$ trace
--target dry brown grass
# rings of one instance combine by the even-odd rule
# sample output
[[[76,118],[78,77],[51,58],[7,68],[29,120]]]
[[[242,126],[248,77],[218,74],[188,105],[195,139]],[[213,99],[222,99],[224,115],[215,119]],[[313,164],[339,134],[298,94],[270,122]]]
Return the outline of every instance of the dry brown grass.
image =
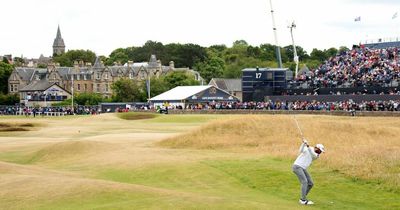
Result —
[[[305,135],[311,144],[323,143],[328,150],[317,163],[353,177],[371,180],[379,180],[394,186],[400,186],[400,139],[399,135],[400,129],[400,118],[358,118],[323,116],[305,116],[296,116]],[[262,152],[272,156],[295,159],[300,143],[300,135],[297,129],[293,116],[283,115],[268,116],[254,115],[247,115],[218,121],[208,124],[193,132],[162,141],[159,145],[175,148],[220,149],[226,149],[240,151]]]

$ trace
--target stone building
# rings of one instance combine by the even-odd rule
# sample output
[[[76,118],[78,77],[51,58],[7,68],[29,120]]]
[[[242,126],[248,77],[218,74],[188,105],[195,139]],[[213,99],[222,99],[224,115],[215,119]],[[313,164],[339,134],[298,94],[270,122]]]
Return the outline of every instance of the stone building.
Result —
[[[187,68],[175,68],[173,60],[166,66],[162,66],[161,61],[157,59],[155,55],[151,55],[148,62],[135,63],[130,61],[124,65],[113,64],[115,66],[105,66],[97,57],[94,64],[79,62],[75,62],[73,67],[61,67],[43,56],[38,60],[34,62],[32,60],[32,65],[22,67],[18,67],[13,71],[8,80],[9,93],[20,93],[21,103],[30,104],[34,102],[41,105],[44,100],[46,105],[64,100],[73,94],[86,93],[98,93],[107,98],[112,96],[111,84],[121,78],[126,78],[139,81],[145,80],[151,77],[158,77],[172,71],[184,71],[191,75],[202,84],[205,82],[198,72]],[[54,55],[65,53],[65,44],[62,38],[59,25],[58,27],[57,34],[53,44],[53,51]],[[40,62],[47,63],[47,68],[35,68]]]
[[[198,73],[192,70],[182,69],[175,69],[173,60],[168,66],[162,66],[161,61],[157,59],[155,55],[151,55],[149,62],[134,63],[130,61],[124,65],[105,66],[98,57],[94,64],[89,63],[75,62],[73,67],[61,67],[55,64],[48,65],[47,69],[23,67],[17,68],[14,70],[8,80],[10,93],[19,93],[21,98],[21,102],[26,102],[26,99],[31,100],[44,100],[44,98],[34,96],[48,95],[47,104],[66,99],[61,97],[53,97],[45,92],[39,92],[46,87],[55,84],[67,92],[72,92],[72,83],[74,93],[98,93],[107,98],[111,97],[112,93],[111,84],[121,78],[127,78],[132,80],[141,81],[151,77],[158,77],[172,71],[181,71],[186,70],[189,74],[193,74],[196,79],[201,82],[202,78]]]

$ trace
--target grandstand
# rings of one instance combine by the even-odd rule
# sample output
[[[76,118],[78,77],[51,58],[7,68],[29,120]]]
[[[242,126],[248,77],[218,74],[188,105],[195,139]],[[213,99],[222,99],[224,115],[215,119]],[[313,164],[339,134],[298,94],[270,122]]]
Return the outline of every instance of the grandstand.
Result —
[[[258,94],[251,99],[254,101],[263,101],[270,99],[285,101],[308,100],[335,101],[339,98],[343,100],[349,100],[355,98],[359,101],[366,100],[400,100],[400,42],[383,42],[369,43],[374,47],[368,47],[365,45],[358,46],[348,51],[339,53],[335,56],[330,58],[321,64],[318,68],[309,70],[300,71],[300,74],[294,79],[287,81],[286,88],[281,88],[280,91],[272,90],[274,91],[263,90],[261,94],[259,89]],[[333,97],[339,95],[341,97]]]
[[[400,48],[400,38],[398,37],[396,38],[386,38],[382,39],[382,38],[375,40],[368,40],[363,43],[363,47],[364,46],[371,49],[384,49],[393,47]]]

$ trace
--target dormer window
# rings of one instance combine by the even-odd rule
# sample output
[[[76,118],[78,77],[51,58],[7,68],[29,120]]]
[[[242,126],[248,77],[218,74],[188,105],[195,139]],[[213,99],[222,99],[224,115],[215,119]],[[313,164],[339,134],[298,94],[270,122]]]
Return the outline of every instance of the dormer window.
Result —
[[[35,75],[35,79],[38,80],[40,80],[40,76],[39,75]]]
[[[97,79],[100,79],[101,77],[100,73],[97,73]]]
[[[108,73],[105,73],[105,79],[108,79]]]
[[[135,78],[134,77],[134,72],[130,72],[129,77],[131,79]]]

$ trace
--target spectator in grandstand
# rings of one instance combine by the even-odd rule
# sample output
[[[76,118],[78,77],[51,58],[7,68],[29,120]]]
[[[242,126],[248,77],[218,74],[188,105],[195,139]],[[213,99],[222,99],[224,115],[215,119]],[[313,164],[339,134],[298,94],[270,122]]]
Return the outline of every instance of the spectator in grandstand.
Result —
[[[326,61],[316,69],[308,73],[304,72],[297,77],[294,82],[290,83],[291,86],[300,86],[310,88],[316,88],[323,87],[327,88],[346,87],[373,86],[389,86],[398,84],[398,81],[400,77],[400,59],[399,54],[400,50],[396,48],[379,49],[359,48],[355,48],[353,49],[336,55]]]

